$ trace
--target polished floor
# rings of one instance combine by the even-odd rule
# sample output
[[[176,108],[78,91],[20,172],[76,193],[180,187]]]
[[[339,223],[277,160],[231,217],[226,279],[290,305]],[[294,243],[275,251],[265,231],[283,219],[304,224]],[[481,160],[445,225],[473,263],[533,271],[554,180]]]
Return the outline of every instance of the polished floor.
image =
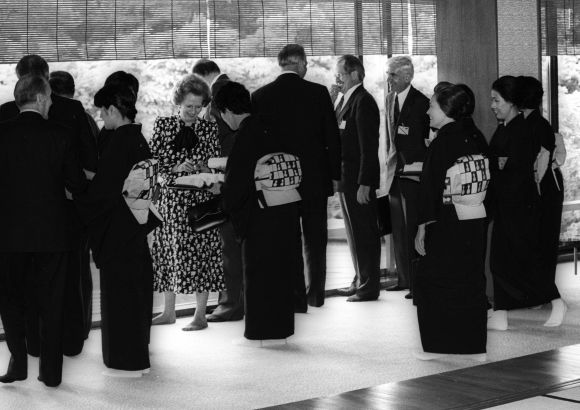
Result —
[[[93,330],[82,354],[75,358],[65,358],[63,384],[57,389],[46,388],[36,380],[38,359],[29,360],[29,380],[0,387],[0,409],[103,409],[246,409],[266,407],[337,395],[351,391],[389,384],[476,366],[481,364],[455,357],[429,362],[418,361],[413,356],[413,351],[420,348],[415,309],[402,292],[383,292],[377,302],[347,303],[343,297],[328,298],[324,306],[296,316],[296,333],[286,345],[254,348],[237,345],[243,332],[243,322],[212,324],[208,329],[198,332],[183,332],[180,328],[190,320],[186,317],[179,319],[175,325],[153,327],[151,342],[151,373],[139,379],[113,379],[103,375],[99,329]],[[580,276],[574,276],[571,262],[559,266],[557,283],[571,309],[562,327],[545,329],[542,325],[549,313],[548,309],[527,309],[510,313],[510,329],[505,332],[492,331],[488,335],[488,354],[490,363],[551,350],[580,343]],[[0,370],[6,367],[9,355],[4,342],[0,344]]]

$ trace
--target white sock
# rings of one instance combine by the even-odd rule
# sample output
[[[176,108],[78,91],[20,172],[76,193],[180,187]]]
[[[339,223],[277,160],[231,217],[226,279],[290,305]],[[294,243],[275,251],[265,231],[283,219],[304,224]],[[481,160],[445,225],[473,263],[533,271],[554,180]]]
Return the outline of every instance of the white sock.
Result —
[[[125,378],[137,378],[142,377],[143,373],[141,370],[135,371],[129,371],[117,369],[109,368],[106,369],[106,370],[102,372],[103,375],[112,377]]]
[[[431,360],[435,360],[449,355],[447,354],[440,353],[436,353],[421,351],[417,351],[413,352],[414,357],[420,360],[426,361]]]
[[[507,310],[495,310],[487,322],[487,329],[504,331],[508,329],[508,325]]]
[[[487,354],[485,353],[482,353],[478,354],[465,354],[461,355],[463,358],[476,361],[479,362],[483,362],[487,361]]]
[[[238,346],[249,347],[259,348],[263,347],[263,341],[261,340],[253,340],[242,337],[243,338],[234,339],[231,343]]]
[[[560,298],[551,301],[552,307],[551,315],[548,319],[544,324],[544,326],[549,327],[556,327],[561,325],[567,311],[567,306],[565,302]]]
[[[286,345],[287,343],[287,339],[266,339],[262,340],[262,346],[264,347],[279,346]]]

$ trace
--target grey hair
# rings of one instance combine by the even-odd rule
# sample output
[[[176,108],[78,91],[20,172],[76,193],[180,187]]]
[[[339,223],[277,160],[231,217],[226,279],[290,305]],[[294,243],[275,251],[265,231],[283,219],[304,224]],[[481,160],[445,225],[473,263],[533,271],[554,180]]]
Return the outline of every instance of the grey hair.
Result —
[[[306,63],[306,55],[304,49],[301,45],[297,44],[288,44],[282,48],[278,55],[278,63],[280,67],[284,67],[288,66],[297,65],[301,63]]]
[[[414,77],[414,67],[411,58],[408,56],[397,56],[390,58],[387,62],[388,67],[392,68],[396,71],[402,71],[409,75],[411,79]]]

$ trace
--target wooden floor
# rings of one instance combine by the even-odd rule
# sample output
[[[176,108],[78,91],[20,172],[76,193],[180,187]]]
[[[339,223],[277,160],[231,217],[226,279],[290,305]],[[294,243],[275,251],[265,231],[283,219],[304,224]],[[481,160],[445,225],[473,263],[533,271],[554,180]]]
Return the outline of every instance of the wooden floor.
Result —
[[[348,392],[342,394],[270,407],[272,409],[298,410],[313,409],[406,409],[428,410],[457,409],[482,409],[554,392],[563,389],[580,387],[580,344],[554,350],[521,357],[399,382]]]

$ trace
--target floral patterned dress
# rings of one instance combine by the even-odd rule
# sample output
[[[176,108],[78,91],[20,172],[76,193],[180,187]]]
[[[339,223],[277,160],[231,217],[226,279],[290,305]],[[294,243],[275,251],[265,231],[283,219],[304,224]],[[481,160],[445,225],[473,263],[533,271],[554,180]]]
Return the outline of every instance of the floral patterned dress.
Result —
[[[181,294],[191,294],[199,292],[224,290],[224,286],[221,243],[217,228],[198,234],[193,232],[187,221],[187,210],[192,206],[212,198],[212,193],[194,190],[190,191],[168,189],[167,185],[186,173],[172,173],[170,169],[188,159],[195,162],[202,161],[206,164],[209,157],[218,157],[220,152],[216,124],[199,118],[193,127],[199,142],[191,149],[176,149],[173,140],[185,123],[177,116],[157,118],[154,125],[153,137],[150,142],[153,157],[159,161],[162,188],[157,208],[164,219],[163,226],[155,230],[151,252],[155,274],[154,279],[154,290],[161,292],[170,291]]]

